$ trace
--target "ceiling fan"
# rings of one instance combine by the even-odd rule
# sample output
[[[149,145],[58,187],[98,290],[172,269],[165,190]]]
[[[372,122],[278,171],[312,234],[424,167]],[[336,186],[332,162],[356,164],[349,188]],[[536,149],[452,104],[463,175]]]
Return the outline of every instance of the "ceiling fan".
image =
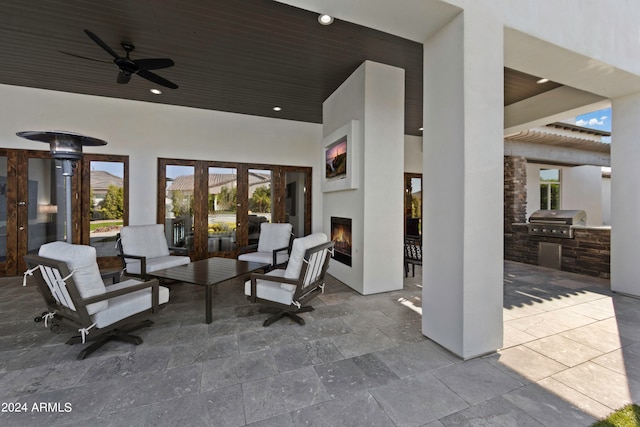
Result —
[[[174,66],[174,61],[168,58],[130,59],[130,53],[135,49],[134,45],[128,42],[122,42],[121,45],[126,53],[125,57],[120,56],[95,34],[85,28],[84,32],[99,46],[113,57],[113,61],[119,69],[117,77],[117,83],[124,84],[128,83],[132,75],[136,74],[141,77],[162,86],[173,89],[177,89],[178,85],[150,71]],[[70,53],[61,51],[61,53],[81,58],[102,62],[107,62]]]

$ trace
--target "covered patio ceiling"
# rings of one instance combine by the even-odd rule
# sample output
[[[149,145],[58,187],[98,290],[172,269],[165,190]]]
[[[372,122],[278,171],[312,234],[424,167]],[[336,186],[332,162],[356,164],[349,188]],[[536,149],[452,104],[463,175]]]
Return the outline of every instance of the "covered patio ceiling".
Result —
[[[51,0],[34,5],[20,0],[1,0],[0,43],[3,65],[0,69],[0,83],[4,84],[207,109],[315,123],[322,123],[322,102],[366,59],[406,69],[405,134],[421,136],[423,96],[422,78],[423,60],[422,43],[338,19],[328,26],[319,25],[317,13],[269,0],[190,0],[175,2],[109,0],[98,2],[86,0]],[[134,75],[128,84],[115,83],[118,70],[111,56],[84,33],[85,28],[94,33],[119,55],[125,56],[122,41],[135,45],[131,58],[171,58],[176,66],[153,71],[178,85],[179,89],[168,89]],[[504,71],[505,106],[561,86],[555,83],[535,84],[538,78],[506,67]],[[163,94],[155,95],[149,91],[153,88],[161,89]]]

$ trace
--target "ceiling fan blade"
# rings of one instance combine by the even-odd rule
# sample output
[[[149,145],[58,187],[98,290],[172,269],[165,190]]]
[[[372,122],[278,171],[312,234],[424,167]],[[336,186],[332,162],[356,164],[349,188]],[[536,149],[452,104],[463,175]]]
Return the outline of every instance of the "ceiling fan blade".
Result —
[[[122,72],[119,72],[117,78],[117,83],[121,84],[125,84],[129,82],[131,78],[131,75],[128,75]]]
[[[116,59],[120,58],[121,57],[117,54],[104,42],[96,35],[90,31],[85,29],[84,32],[97,44],[112,56]]]
[[[171,67],[175,65],[174,61],[168,58],[152,58],[148,59],[144,59],[132,60],[141,70],[153,70],[167,68]]]
[[[156,74],[146,70],[140,70],[137,74],[142,77],[150,81],[163,86],[173,89],[177,89],[178,85]]]
[[[112,63],[112,61],[105,60],[88,57],[68,52],[59,50],[60,53],[70,56],[82,59],[94,61],[104,63]]]

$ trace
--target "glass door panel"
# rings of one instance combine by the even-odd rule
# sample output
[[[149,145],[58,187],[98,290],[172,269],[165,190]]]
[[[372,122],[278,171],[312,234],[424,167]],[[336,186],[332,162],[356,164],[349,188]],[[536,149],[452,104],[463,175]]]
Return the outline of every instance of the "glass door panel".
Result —
[[[422,203],[422,179],[421,175],[411,174],[405,174],[405,235],[416,236],[421,235]]]
[[[124,224],[124,208],[125,204],[124,189],[124,163],[107,161],[90,161],[90,190],[88,211],[90,215],[89,236],[89,244],[96,248],[97,257],[114,257],[118,255],[116,244],[117,235]]]
[[[28,158],[27,198],[26,203],[27,225],[27,253],[37,253],[41,245],[58,240],[65,241],[65,189],[61,166],[56,164],[51,159],[41,158]]]
[[[165,203],[165,232],[169,246],[180,247],[187,247],[190,253],[194,250],[193,241],[193,225],[194,203],[195,181],[195,166],[167,165],[165,171],[166,180]]]
[[[7,262],[8,248],[7,249],[8,226],[7,222],[9,217],[8,212],[8,161],[6,156],[0,156],[0,271],[5,271]]]
[[[234,251],[237,246],[237,239],[236,232],[238,219],[237,218],[238,194],[238,174],[236,168],[208,167],[208,174],[207,220],[207,251],[210,256],[215,256],[222,252]]]
[[[285,172],[286,183],[284,203],[285,215],[285,222],[292,224],[293,230],[294,237],[303,237],[306,233],[305,222],[306,182],[306,174],[302,172]]]
[[[249,169],[248,175],[248,244],[250,245],[258,243],[260,232],[260,224],[264,222],[272,222],[273,202],[272,194],[273,182],[273,172],[270,170]]]

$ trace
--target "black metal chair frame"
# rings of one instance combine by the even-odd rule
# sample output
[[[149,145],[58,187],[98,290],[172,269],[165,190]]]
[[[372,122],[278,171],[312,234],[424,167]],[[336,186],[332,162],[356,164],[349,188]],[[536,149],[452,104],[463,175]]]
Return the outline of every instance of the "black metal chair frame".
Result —
[[[409,266],[411,265],[412,271],[412,277],[415,277],[415,266],[418,265],[422,266],[422,240],[420,236],[405,236],[404,243],[404,265],[405,277],[408,277],[409,270]]]

